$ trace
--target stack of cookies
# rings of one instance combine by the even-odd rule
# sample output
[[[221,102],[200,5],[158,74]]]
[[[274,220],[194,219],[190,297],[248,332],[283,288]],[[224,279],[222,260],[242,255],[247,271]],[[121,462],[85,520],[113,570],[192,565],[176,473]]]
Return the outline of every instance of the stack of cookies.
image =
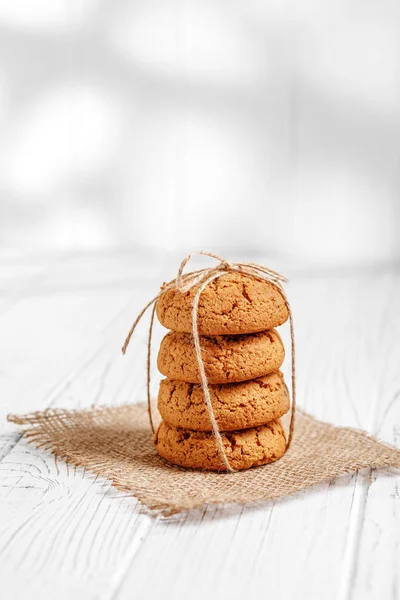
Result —
[[[203,361],[210,391],[213,409],[221,433],[226,455],[232,468],[240,470],[272,462],[285,454],[286,438],[280,419],[290,408],[288,392],[280,368],[284,359],[284,349],[280,336],[274,328],[287,320],[288,312],[284,299],[277,288],[267,281],[236,272],[229,272],[212,281],[201,294],[198,309],[198,328]],[[163,419],[155,435],[157,453],[170,462],[183,467],[217,471],[226,470],[215,440],[202,388],[192,335],[192,316],[193,300],[198,288],[183,293],[175,288],[167,290],[159,299],[156,308],[158,318],[162,325],[171,330],[162,340],[158,356],[158,369],[166,378],[161,381],[158,398],[158,409]]]

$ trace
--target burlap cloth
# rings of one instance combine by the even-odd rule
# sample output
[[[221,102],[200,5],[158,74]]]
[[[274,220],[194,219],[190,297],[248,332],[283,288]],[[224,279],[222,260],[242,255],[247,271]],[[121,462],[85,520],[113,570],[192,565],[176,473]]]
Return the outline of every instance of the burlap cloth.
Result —
[[[301,411],[297,412],[296,427],[291,447],[281,459],[269,465],[235,473],[215,473],[186,470],[169,464],[157,455],[153,445],[147,410],[143,404],[79,410],[51,409],[22,416],[9,415],[8,420],[22,426],[25,437],[39,447],[44,448],[73,465],[83,467],[108,480],[118,489],[131,494],[150,509],[157,510],[167,515],[208,504],[221,504],[230,503],[245,504],[281,498],[350,471],[368,467],[376,468],[400,466],[400,450],[380,442],[363,432],[354,429],[338,427],[319,421]]]

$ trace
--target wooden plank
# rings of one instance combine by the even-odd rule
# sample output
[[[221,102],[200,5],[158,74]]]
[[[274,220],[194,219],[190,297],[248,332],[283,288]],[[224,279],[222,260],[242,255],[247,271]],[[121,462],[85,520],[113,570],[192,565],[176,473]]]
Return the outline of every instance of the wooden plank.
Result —
[[[400,535],[400,477],[398,471],[392,469],[382,473],[369,472],[364,496],[360,499],[360,535],[353,545],[351,559],[349,566],[344,597],[369,599],[382,598],[398,598],[400,593],[400,551],[399,547]],[[400,331],[400,315],[398,310],[400,291],[400,283],[397,277],[391,281],[386,304],[382,313],[379,332],[370,342],[380,349],[378,361],[379,367],[373,374],[373,384],[369,390],[374,399],[374,410],[370,415],[370,429],[381,439],[396,445],[400,446],[400,351],[399,347]]]
[[[61,463],[57,463],[46,454],[36,450],[20,442],[0,465],[0,573],[2,589],[7,591],[6,600],[36,598],[105,598],[112,594],[126,562],[131,560],[135,553],[144,533],[150,525],[150,518],[134,508],[137,502],[130,498],[117,497],[107,482],[97,480],[80,470],[75,470]]]
[[[151,519],[143,513],[135,500],[116,493],[107,482],[97,480],[83,471],[55,463],[51,456],[29,445],[23,440],[7,445],[8,434],[3,437],[4,450],[0,464],[0,577],[8,599],[40,598],[89,598],[110,597],[140,544],[145,531],[151,526]],[[14,393],[12,406],[15,412],[48,406],[78,407],[98,403],[117,403],[132,400],[144,387],[144,327],[140,336],[134,340],[131,351],[125,359],[121,356],[120,347],[131,321],[149,294],[154,282],[145,277],[137,277],[134,296],[126,289],[110,290],[96,284],[95,294],[87,289],[83,292],[66,290],[62,293],[54,291],[25,299],[10,313],[7,334],[11,338],[14,328],[30,326],[29,336],[22,339],[22,346],[26,353],[15,356],[15,372],[8,368],[9,380],[15,379],[20,367],[25,369],[26,379]],[[41,332],[42,320],[46,317],[47,325],[43,337],[38,343],[43,365],[36,363],[38,374],[28,363],[36,347],[36,335]],[[67,374],[64,363],[57,369],[60,353],[57,339],[69,349]],[[50,378],[47,369],[49,362],[55,366],[55,373]],[[142,361],[136,359],[135,350],[143,357]],[[46,367],[45,382],[40,380]],[[34,390],[26,397],[25,392],[29,388]]]
[[[36,598],[110,598],[140,545],[142,539],[152,522],[133,499],[116,492],[106,481],[95,478],[81,469],[74,469],[54,460],[50,455],[20,440],[0,463],[0,547],[1,578],[12,599]],[[48,397],[48,405],[69,407],[84,406],[107,399],[108,404],[134,399],[140,386],[144,385],[144,366],[138,360],[131,364],[126,361],[121,372],[122,359],[114,350],[114,343],[107,343],[59,385]],[[27,580],[33,581],[28,590],[20,583]]]
[[[121,585],[117,598],[123,600],[132,597],[133,591],[142,599],[157,597],[166,591],[175,597],[183,597],[190,588],[191,598],[215,597],[228,593],[232,599],[267,593],[283,598],[345,598],[349,591],[348,583],[363,524],[363,507],[369,494],[369,479],[364,473],[343,477],[287,500],[266,505],[258,511],[247,507],[240,511],[227,508],[209,508],[194,514],[180,516],[169,522],[159,520],[150,532]],[[393,363],[388,365],[384,358],[396,348],[398,357],[398,335],[388,328],[382,333],[382,322],[399,302],[399,285],[392,287],[393,273],[381,276],[371,285],[371,276],[322,280],[297,281],[291,290],[297,322],[297,331],[299,402],[306,410],[335,423],[369,428],[373,422],[377,400],[383,406],[389,406],[393,396],[381,387],[382,378],[398,376]],[[379,589],[384,572],[375,571],[374,589]],[[383,528],[384,524],[379,513],[374,516]],[[399,540],[397,531],[392,540]],[[379,497],[379,482],[375,491]]]
[[[42,261],[37,261],[33,264],[27,264],[19,260],[10,262],[10,258],[4,257],[4,252],[0,252],[0,320],[6,321],[5,314],[12,309],[29,290],[31,291],[36,288],[44,271],[45,267]],[[7,426],[4,421],[3,414],[0,407],[0,461],[10,451],[20,438],[19,434],[15,432],[1,433]],[[3,355],[2,365],[0,369],[1,396],[2,400],[0,406],[5,408],[9,392],[5,388],[5,382],[8,376],[6,365],[8,360]]]

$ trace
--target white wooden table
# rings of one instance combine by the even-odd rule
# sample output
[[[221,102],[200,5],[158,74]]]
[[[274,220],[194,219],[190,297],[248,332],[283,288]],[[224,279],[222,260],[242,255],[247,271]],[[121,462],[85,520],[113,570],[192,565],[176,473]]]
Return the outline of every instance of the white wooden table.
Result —
[[[397,472],[362,472],[345,476],[288,499],[257,507],[211,507],[167,520],[149,515],[135,500],[112,489],[108,483],[78,469],[69,468],[23,441],[14,427],[4,421],[8,412],[27,412],[49,406],[81,407],[97,404],[122,403],[144,399],[144,326],[124,358],[119,349],[129,326],[146,299],[156,292],[158,283],[175,275],[170,262],[153,257],[144,263],[139,255],[121,252],[115,254],[28,258],[0,255],[0,380],[1,384],[0,447],[0,596],[2,600],[46,599],[155,599],[269,598],[314,600],[400,598],[400,480]],[[291,277],[289,292],[296,318],[299,404],[310,413],[336,424],[361,427],[390,442],[400,444],[400,273],[394,268],[332,271],[326,274],[298,269],[285,269]]]

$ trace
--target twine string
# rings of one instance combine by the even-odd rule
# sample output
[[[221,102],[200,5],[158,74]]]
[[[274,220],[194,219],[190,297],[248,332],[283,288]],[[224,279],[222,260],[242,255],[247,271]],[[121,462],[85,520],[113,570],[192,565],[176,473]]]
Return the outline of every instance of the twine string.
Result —
[[[194,297],[192,312],[192,331],[194,342],[195,350],[199,368],[202,389],[213,431],[220,454],[224,464],[228,471],[234,472],[234,469],[232,468],[226,455],[221,434],[215,416],[213,408],[203,359],[200,344],[200,337],[198,331],[198,324],[197,320],[198,314],[198,305],[202,291],[206,288],[209,283],[227,271],[220,271],[211,275],[201,284]]]
[[[287,278],[277,272],[262,265],[250,262],[232,263],[215,254],[202,251],[197,251],[190,254],[182,261],[175,279],[163,285],[160,292],[146,304],[134,322],[129,331],[122,348],[122,353],[125,354],[133,334],[138,324],[148,309],[152,306],[147,348],[147,402],[149,421],[154,435],[155,431],[152,415],[152,410],[150,393],[151,373],[151,344],[154,319],[157,301],[166,291],[175,288],[184,293],[198,286],[194,297],[192,311],[192,333],[199,370],[202,389],[214,435],[223,463],[229,472],[235,471],[230,464],[225,451],[222,438],[214,412],[207,378],[201,352],[200,337],[198,330],[198,308],[201,294],[212,281],[229,272],[237,272],[245,274],[259,280],[265,280],[272,284],[281,294],[287,307],[289,318],[291,345],[291,413],[288,438],[286,445],[286,452],[292,443],[294,430],[296,409],[296,384],[294,324],[292,310],[282,284],[288,282]],[[219,262],[216,266],[198,270],[185,274],[184,269],[191,259],[197,255],[201,255],[213,258]]]
[[[147,349],[147,408],[151,429],[154,435],[155,431],[152,415],[151,396],[150,384],[151,380],[151,348],[152,334],[155,314],[156,306],[155,302],[152,307],[149,327]]]

